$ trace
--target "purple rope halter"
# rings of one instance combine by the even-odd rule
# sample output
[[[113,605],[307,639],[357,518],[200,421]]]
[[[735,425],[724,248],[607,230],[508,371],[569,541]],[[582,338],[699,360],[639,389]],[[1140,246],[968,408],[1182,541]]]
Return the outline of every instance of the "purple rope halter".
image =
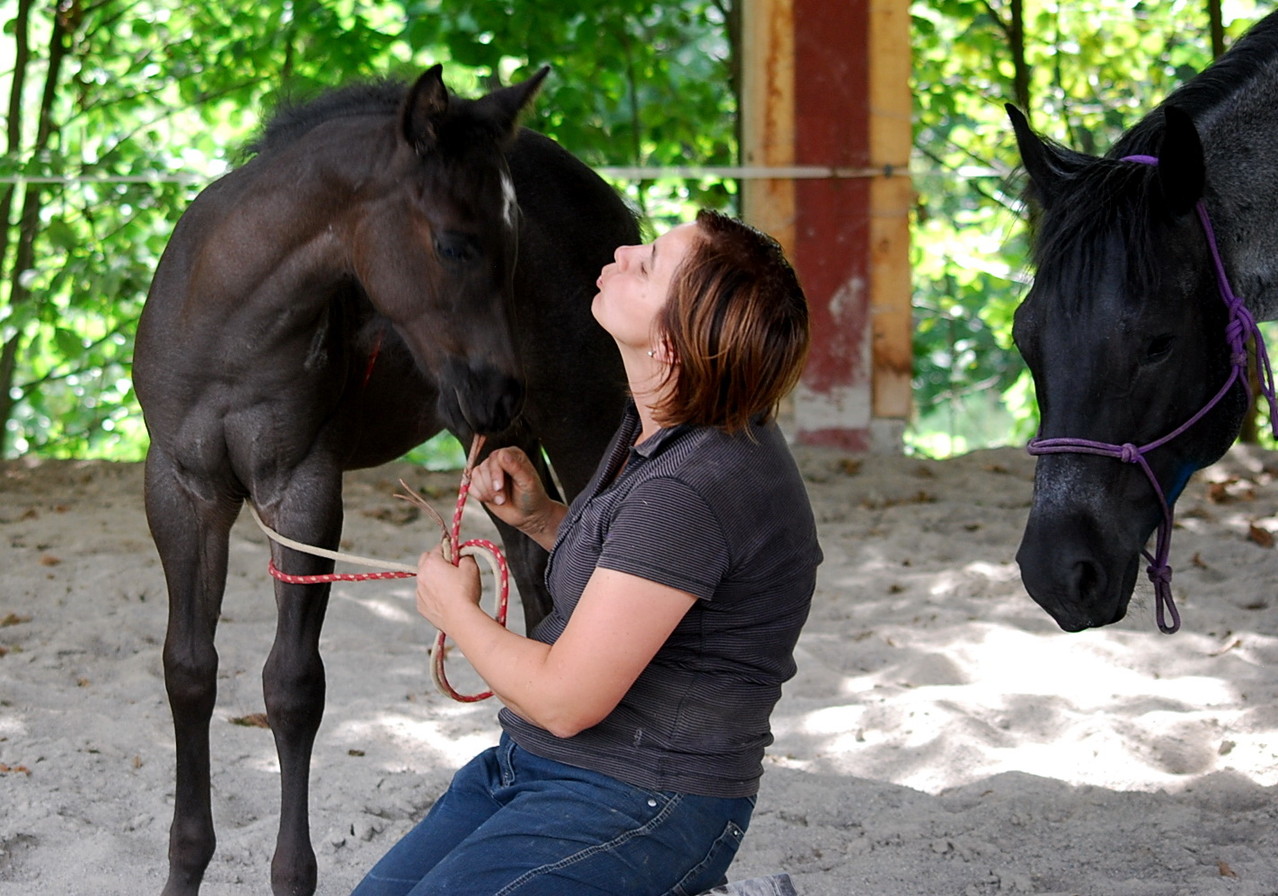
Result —
[[[1152,555],[1143,548],[1142,553],[1149,563],[1146,572],[1155,589],[1157,625],[1162,633],[1171,634],[1179,629],[1181,620],[1171,592],[1172,569],[1168,563],[1173,519],[1173,511],[1145,456],[1184,433],[1210,412],[1224,397],[1237,381],[1242,381],[1250,399],[1251,391],[1247,376],[1247,336],[1253,339],[1261,391],[1269,405],[1271,422],[1278,437],[1278,402],[1275,397],[1274,377],[1263,339],[1253,315],[1233,291],[1228,279],[1205,204],[1200,199],[1195,208],[1202,225],[1214,265],[1219,291],[1229,313],[1225,336],[1231,351],[1231,372],[1224,385],[1206,405],[1183,424],[1164,436],[1139,447],[1131,443],[1117,444],[1070,438],[1033,439],[1027,444],[1030,455],[1065,453],[1081,453],[1112,457],[1124,462],[1137,464],[1143,470],[1161,505],[1162,519],[1158,526],[1155,551]],[[1158,165],[1158,158],[1146,155],[1132,155],[1121,160],[1148,165]],[[1171,615],[1171,624],[1166,623],[1166,613]]]

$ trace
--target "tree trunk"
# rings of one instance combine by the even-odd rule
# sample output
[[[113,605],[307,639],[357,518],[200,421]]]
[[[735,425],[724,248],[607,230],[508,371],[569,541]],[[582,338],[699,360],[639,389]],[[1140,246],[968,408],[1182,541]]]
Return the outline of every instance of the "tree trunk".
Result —
[[[1225,40],[1221,0],[1207,0],[1207,8],[1213,59],[1225,54]]]
[[[9,267],[4,273],[8,286],[8,305],[16,325],[13,333],[0,348],[0,458],[6,455],[9,443],[8,425],[15,405],[14,390],[17,360],[27,338],[24,316],[20,311],[33,298],[23,275],[34,266],[36,239],[40,229],[42,186],[28,183],[23,191],[22,206],[16,223],[17,241]],[[7,135],[10,154],[30,160],[38,158],[48,147],[57,130],[53,117],[53,106],[68,42],[68,21],[62,13],[55,12],[49,47],[46,77],[39,108],[36,140],[28,153],[21,147],[22,121],[20,115],[27,66],[34,64],[29,51],[29,16],[34,0],[20,0],[15,23],[16,56],[9,107]],[[3,214],[4,234],[0,259],[9,258],[9,233],[14,228],[13,211],[16,189],[15,184],[8,186],[0,200],[0,210]]]
[[[1013,62],[1013,101],[1029,117],[1031,108],[1031,75],[1026,56],[1024,21],[1024,0],[1010,0],[1010,20],[1006,29],[1009,47]]]

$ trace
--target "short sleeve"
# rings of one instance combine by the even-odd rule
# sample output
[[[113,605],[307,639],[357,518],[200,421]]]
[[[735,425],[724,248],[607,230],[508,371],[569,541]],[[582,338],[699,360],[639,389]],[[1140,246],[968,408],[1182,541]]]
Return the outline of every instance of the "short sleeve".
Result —
[[[730,561],[723,525],[703,496],[684,481],[671,477],[660,477],[641,482],[622,502],[608,529],[598,563],[602,567],[636,576],[690,593],[702,599],[710,599],[728,572]]]

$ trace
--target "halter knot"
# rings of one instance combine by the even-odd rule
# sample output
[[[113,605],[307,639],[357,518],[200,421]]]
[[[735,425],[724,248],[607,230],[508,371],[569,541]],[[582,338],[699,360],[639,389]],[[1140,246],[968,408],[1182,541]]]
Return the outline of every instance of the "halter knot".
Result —
[[[1225,339],[1236,352],[1242,348],[1245,340],[1244,333],[1246,332],[1247,326],[1240,317],[1234,316],[1227,323],[1225,329]]]
[[[1243,299],[1232,292],[1231,288],[1228,301],[1226,303],[1228,309],[1232,317],[1238,319],[1248,331],[1254,330],[1256,326],[1256,321],[1254,316],[1250,310],[1245,304]]]
[[[1118,450],[1117,459],[1125,463],[1137,463],[1141,460],[1142,454],[1140,448],[1134,444],[1129,442],[1118,446]]]
[[[1172,579],[1173,570],[1171,566],[1164,562],[1160,564],[1156,563],[1151,563],[1146,569],[1147,576],[1156,589],[1169,587]]]

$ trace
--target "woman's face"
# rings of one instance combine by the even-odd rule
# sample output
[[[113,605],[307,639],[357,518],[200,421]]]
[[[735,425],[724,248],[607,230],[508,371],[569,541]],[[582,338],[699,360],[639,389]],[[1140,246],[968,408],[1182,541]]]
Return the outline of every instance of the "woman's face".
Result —
[[[598,293],[592,302],[592,313],[601,326],[622,346],[641,351],[658,350],[656,320],[666,303],[673,274],[692,250],[700,237],[695,223],[690,222],[673,228],[649,244],[621,247],[616,250],[613,262],[604,267],[597,281]]]

